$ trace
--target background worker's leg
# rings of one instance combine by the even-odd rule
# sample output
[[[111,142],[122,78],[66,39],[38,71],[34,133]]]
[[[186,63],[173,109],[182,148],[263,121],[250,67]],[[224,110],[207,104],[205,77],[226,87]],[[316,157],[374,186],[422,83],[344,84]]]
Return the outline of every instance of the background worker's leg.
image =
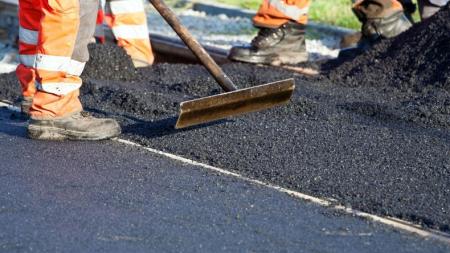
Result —
[[[146,16],[142,0],[107,0],[106,3],[105,14],[109,20],[109,23],[116,38],[119,46],[123,47],[133,60],[135,67],[143,67],[153,64],[154,58],[150,42]]]
[[[357,17],[362,23],[362,27],[361,32],[364,40],[370,44],[382,38],[389,38],[394,37],[406,30],[410,28],[412,24],[405,15],[401,3],[396,0],[358,0],[354,1],[353,10]]]
[[[16,74],[21,86],[23,99],[22,104],[22,112],[28,114],[32,99],[36,91],[35,84],[35,79],[36,75],[34,67],[37,46],[39,23],[41,17],[40,0],[20,0],[19,3],[19,55],[20,63],[16,70]]]
[[[290,21],[305,25],[306,25],[308,18],[307,14],[308,14],[310,4],[310,0],[264,0],[259,9],[257,13],[253,19],[254,24],[259,27],[276,28]]]
[[[288,64],[296,64],[302,62],[307,61],[308,55],[306,51],[305,36],[305,27],[308,18],[307,15],[310,3],[310,0],[264,0],[258,12],[253,20],[255,25],[260,29],[257,36],[253,39],[250,46],[244,47],[234,47],[230,50],[229,57],[232,60],[253,63],[269,64],[273,65]]]
[[[96,40],[97,43],[104,43],[105,41],[105,35],[103,27],[104,21],[104,16],[105,18],[103,7],[101,1],[99,1],[97,14],[95,31],[94,36]]]
[[[418,0],[419,6],[420,15],[422,20],[426,19],[430,17],[440,10],[440,8],[446,5],[449,1],[450,0]]]

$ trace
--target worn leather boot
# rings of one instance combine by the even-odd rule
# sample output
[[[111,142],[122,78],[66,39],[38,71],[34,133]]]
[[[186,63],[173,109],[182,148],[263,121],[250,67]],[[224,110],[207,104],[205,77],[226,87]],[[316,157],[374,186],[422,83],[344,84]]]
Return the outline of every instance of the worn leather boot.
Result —
[[[231,48],[229,55],[229,59],[237,61],[259,64],[281,65],[282,64],[295,64],[307,61],[308,59],[308,54],[306,50],[305,37],[305,26],[294,22],[289,22],[277,28],[260,28],[258,33],[249,46],[239,46]]]
[[[118,136],[122,130],[119,125],[115,120],[106,118],[96,118],[91,116],[85,112],[80,112],[64,118],[58,119],[50,119],[43,120],[31,119],[28,128],[28,135],[31,139],[46,140],[100,140],[112,138]]]
[[[392,38],[409,29],[413,25],[401,10],[387,17],[379,18],[369,18],[363,21],[361,29],[362,37],[358,44],[358,48],[365,50],[369,48],[376,42],[382,39]]]
[[[412,24],[403,12],[398,12],[388,17],[382,18],[365,19],[362,23],[361,33],[362,35],[356,47],[345,48],[340,50],[338,58],[342,58],[347,59],[353,58],[360,54],[369,49],[377,42],[383,39],[395,37],[396,36],[410,28]]]

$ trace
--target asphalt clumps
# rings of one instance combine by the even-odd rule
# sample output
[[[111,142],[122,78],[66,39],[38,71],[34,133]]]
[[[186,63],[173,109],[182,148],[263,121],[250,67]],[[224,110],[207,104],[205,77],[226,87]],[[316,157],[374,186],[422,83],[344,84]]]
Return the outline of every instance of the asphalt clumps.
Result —
[[[191,99],[221,93],[220,88],[202,66],[181,64],[158,64],[149,68],[133,69],[123,50],[113,45],[91,45],[91,63],[86,66],[80,98],[88,111],[118,119],[124,130],[123,137],[151,147],[240,173],[244,175],[320,197],[331,198],[344,205],[368,212],[400,218],[444,231],[450,231],[450,122],[448,79],[449,58],[445,43],[448,39],[448,5],[436,17],[416,26],[396,39],[379,43],[372,50],[357,57],[349,62],[343,62],[317,77],[307,77],[277,68],[237,63],[223,65],[224,70],[237,85],[242,88],[295,77],[296,90],[290,103],[286,106],[181,130],[174,129],[179,103]],[[12,99],[18,96],[18,85],[13,74],[0,75],[0,98]],[[425,31],[433,31],[432,36]]]
[[[21,94],[20,85],[19,81],[17,79],[16,75],[13,71],[12,73],[1,74],[0,77],[0,84],[2,88],[0,90],[0,100],[8,100],[12,102],[19,102]]]
[[[396,98],[397,104],[392,103],[395,108],[389,112],[380,107],[376,108],[371,105],[358,104],[358,106],[350,105],[347,109],[356,111],[367,110],[372,111],[374,117],[384,117],[389,114],[396,118],[425,125],[448,128],[450,127],[450,21],[450,5],[448,4],[438,13],[424,22],[415,24],[412,28],[396,37],[376,44],[373,49],[366,52],[349,61],[343,63],[337,60],[324,64],[323,68],[328,70],[326,74],[329,79],[337,85],[342,85],[352,87],[359,87],[364,86],[384,90],[388,93],[402,94]]]
[[[346,84],[352,86],[364,86],[379,87],[388,86],[397,88],[406,91],[421,91],[433,88],[441,88],[449,92],[450,88],[450,7],[448,3],[439,13],[424,21],[416,24],[409,30],[390,40],[384,40],[377,44],[370,50],[351,61],[347,62],[332,70],[329,75],[331,80],[337,83]]]
[[[111,43],[99,44],[92,43],[88,45],[90,58],[85,67],[83,73],[81,77],[84,78],[106,80],[124,81],[133,79],[136,71],[132,62],[130,58],[123,49]]]

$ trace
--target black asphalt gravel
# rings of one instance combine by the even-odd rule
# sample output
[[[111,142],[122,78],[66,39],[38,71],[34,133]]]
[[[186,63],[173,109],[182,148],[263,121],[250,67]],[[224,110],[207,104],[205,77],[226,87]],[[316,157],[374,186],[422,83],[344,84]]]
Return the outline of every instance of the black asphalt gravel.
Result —
[[[81,98],[87,109],[101,115],[113,116],[120,121],[124,129],[123,138],[127,138],[148,146],[173,153],[316,196],[336,199],[340,203],[368,212],[402,218],[425,226],[450,232],[450,128],[449,93],[442,85],[425,85],[421,88],[415,84],[409,89],[403,86],[381,85],[352,85],[328,75],[308,78],[271,67],[260,67],[242,64],[228,64],[223,68],[241,88],[291,77],[296,79],[297,88],[291,103],[287,106],[180,131],[173,130],[179,102],[220,92],[219,88],[201,66],[161,64],[137,71],[128,68],[129,63],[118,48],[107,46],[91,46],[96,62],[111,66],[107,69],[124,69],[127,73],[120,73],[121,78],[114,78],[115,71],[92,72],[91,76],[86,76]],[[19,95],[14,74],[1,76],[0,97],[15,100]],[[449,33],[443,33],[434,40],[441,41]],[[86,73],[97,66],[88,64]],[[390,79],[379,72],[381,81]],[[441,13],[449,13],[449,5]],[[434,22],[443,22],[437,17]],[[428,23],[436,27],[439,23]],[[355,64],[363,64],[358,59]],[[395,72],[385,72],[391,76]]]
[[[358,56],[353,60],[342,64],[339,60],[326,63],[321,67],[325,69],[332,68],[326,74],[333,83],[354,87],[360,86],[377,87],[381,89],[397,91],[401,89],[405,94],[401,106],[407,108],[407,113],[399,116],[416,123],[435,125],[450,128],[450,18],[450,4],[446,5],[440,12],[428,19],[415,25],[406,32],[392,39],[382,41],[374,46],[374,48]],[[337,62],[338,67],[333,69]]]
[[[450,250],[448,245],[393,231],[389,228],[303,202],[282,193],[235,178],[217,174],[198,167],[185,164],[152,154],[142,149],[121,144],[112,141],[98,142],[55,142],[33,141],[25,137],[25,122],[10,119],[10,112],[0,109],[0,216],[0,252],[258,252],[445,252]]]

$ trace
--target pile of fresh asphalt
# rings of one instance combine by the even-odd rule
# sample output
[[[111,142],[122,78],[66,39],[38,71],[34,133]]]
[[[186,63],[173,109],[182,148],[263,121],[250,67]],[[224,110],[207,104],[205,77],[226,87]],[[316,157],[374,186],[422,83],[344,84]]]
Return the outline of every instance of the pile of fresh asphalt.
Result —
[[[372,64],[368,56],[364,55],[317,78],[309,78],[272,67],[261,67],[236,63],[224,65],[224,69],[240,88],[295,77],[297,87],[291,102],[286,106],[183,130],[174,130],[179,102],[194,98],[215,94],[221,91],[208,74],[200,65],[161,64],[135,71],[123,51],[114,46],[91,45],[92,60],[86,67],[81,99],[86,109],[100,115],[111,116],[119,120],[124,129],[122,137],[145,145],[240,173],[244,175],[320,197],[328,198],[350,207],[373,213],[397,217],[444,231],[450,232],[450,140],[449,107],[448,79],[438,79],[439,75],[423,77],[418,71],[399,64],[390,67],[396,70],[383,72],[386,67],[374,66],[378,74],[365,76],[371,67],[365,65],[364,58]],[[0,98],[13,100],[19,95],[17,82],[13,74],[0,76]],[[400,55],[389,58],[389,48],[383,55],[391,62],[404,58],[408,51],[401,48],[415,49],[424,44],[408,41],[406,35],[401,35],[405,40],[400,48],[390,45],[392,50]],[[430,58],[425,63],[441,61],[441,71],[449,67],[447,53],[440,48],[432,48],[426,53]],[[437,42],[448,40],[448,31],[429,35],[422,33],[429,45],[444,45]],[[414,27],[412,31],[448,25],[448,20],[436,18],[430,22]],[[375,55],[386,47],[377,46],[371,54]],[[409,88],[407,80],[402,78],[409,76],[415,80]],[[414,51],[416,57],[427,57],[421,55]],[[449,11],[448,5],[441,14]],[[448,78],[448,72],[441,74]]]
[[[450,7],[449,3],[441,11],[429,19],[417,24],[406,32],[390,40],[385,40],[375,45],[373,50],[368,51],[352,60],[341,64],[340,60],[330,62],[324,65],[324,69],[332,67],[328,74],[329,79],[334,83],[351,87],[367,86],[385,90],[386,93],[399,90],[405,93],[404,99],[399,100],[394,111],[388,111],[382,107],[374,107],[373,104],[364,105],[358,104],[347,108],[371,115],[375,114],[382,118],[386,114],[392,114],[404,120],[424,124],[438,125],[446,128],[450,127]],[[336,69],[335,64],[339,65]]]

